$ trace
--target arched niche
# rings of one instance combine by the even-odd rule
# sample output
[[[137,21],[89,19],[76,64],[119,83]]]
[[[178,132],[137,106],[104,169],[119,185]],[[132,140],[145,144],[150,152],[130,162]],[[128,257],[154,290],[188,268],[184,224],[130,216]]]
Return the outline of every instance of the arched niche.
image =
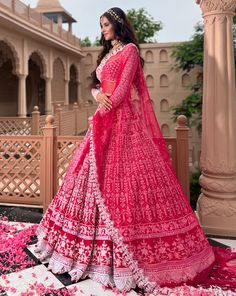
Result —
[[[160,62],[168,62],[168,54],[166,50],[165,49],[161,49],[163,50],[160,50],[159,57]]]
[[[160,103],[160,108],[161,112],[168,112],[169,110],[169,103],[166,99],[162,99]]]
[[[92,54],[88,53],[85,58],[85,64],[88,65],[92,65],[93,63],[93,58]]]
[[[149,63],[153,63],[154,62],[154,58],[153,53],[151,50],[147,50],[149,51],[146,51],[145,56],[145,62]]]
[[[154,87],[154,79],[152,75],[147,75],[146,79],[147,87],[152,88]]]
[[[160,76],[160,86],[163,87],[168,87],[169,85],[169,80],[167,75],[165,74],[164,74]]]
[[[190,76],[189,75],[185,73],[185,74],[182,75],[182,87],[189,87],[191,83]]]
[[[16,74],[18,70],[19,63],[17,54],[13,46],[1,39],[0,44],[0,101],[0,116],[18,116],[18,78]]]
[[[36,51],[35,51],[30,54],[28,61],[28,75],[26,79],[26,91],[27,111],[27,115],[31,114],[34,106],[38,106],[41,114],[45,114],[45,81],[44,76],[46,72],[44,62],[42,59],[41,55]]]
[[[170,129],[168,125],[169,124],[164,124],[161,126],[161,130],[164,137],[169,137],[170,135]]]

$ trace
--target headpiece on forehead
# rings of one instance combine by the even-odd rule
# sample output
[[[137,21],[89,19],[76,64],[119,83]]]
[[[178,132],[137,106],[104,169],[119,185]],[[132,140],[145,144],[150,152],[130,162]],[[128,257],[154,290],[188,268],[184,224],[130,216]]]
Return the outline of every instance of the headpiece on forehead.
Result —
[[[123,23],[123,21],[117,14],[114,10],[110,9],[106,12],[109,14],[117,21],[120,23]]]

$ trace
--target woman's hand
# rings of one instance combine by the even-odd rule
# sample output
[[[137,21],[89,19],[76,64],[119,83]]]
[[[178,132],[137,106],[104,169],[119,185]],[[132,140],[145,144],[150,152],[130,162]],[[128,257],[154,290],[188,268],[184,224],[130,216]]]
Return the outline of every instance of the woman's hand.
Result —
[[[112,102],[109,98],[110,94],[101,92],[99,92],[96,97],[96,101],[99,102],[100,106],[101,105],[108,110],[111,110],[112,106]]]

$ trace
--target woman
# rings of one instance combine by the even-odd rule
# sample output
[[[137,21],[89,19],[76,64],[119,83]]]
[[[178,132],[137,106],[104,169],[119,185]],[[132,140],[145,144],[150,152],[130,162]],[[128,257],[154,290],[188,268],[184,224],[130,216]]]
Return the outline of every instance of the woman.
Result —
[[[112,8],[105,12],[100,19],[103,49],[99,57],[96,71],[92,74],[93,80],[92,94],[99,103],[99,107],[90,121],[90,128],[85,137],[83,143],[75,154],[62,184],[38,227],[37,234],[39,239],[38,250],[41,254],[41,258],[49,257],[49,268],[55,273],[69,272],[74,282],[87,276],[105,285],[128,291],[136,286],[155,293],[167,291],[159,287],[165,286],[172,287],[183,283],[195,284],[206,279],[215,260],[214,253],[189,205],[172,167],[170,159],[154,113],[143,75],[139,47],[133,30],[124,12],[118,8]]]

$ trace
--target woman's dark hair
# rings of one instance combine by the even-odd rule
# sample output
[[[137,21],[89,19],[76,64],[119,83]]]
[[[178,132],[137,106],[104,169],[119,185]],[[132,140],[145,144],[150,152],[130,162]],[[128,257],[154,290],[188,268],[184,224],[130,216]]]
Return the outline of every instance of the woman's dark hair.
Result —
[[[140,49],[135,32],[133,27],[129,21],[124,11],[118,7],[114,7],[105,12],[100,18],[100,21],[102,17],[106,17],[112,25],[113,26],[115,35],[117,40],[121,41],[124,44],[132,43],[136,45],[140,52]],[[99,55],[97,61],[97,67],[100,65],[101,61],[109,51],[112,47],[111,42],[111,40],[105,40],[105,39],[102,33],[101,36],[100,42],[103,47],[102,50]],[[92,80],[91,84],[91,88],[96,87],[96,86],[99,82],[96,75],[96,70],[94,70],[91,74]],[[144,61],[143,59],[140,55],[140,60],[143,67]],[[113,13],[109,13],[109,11],[111,12]]]

